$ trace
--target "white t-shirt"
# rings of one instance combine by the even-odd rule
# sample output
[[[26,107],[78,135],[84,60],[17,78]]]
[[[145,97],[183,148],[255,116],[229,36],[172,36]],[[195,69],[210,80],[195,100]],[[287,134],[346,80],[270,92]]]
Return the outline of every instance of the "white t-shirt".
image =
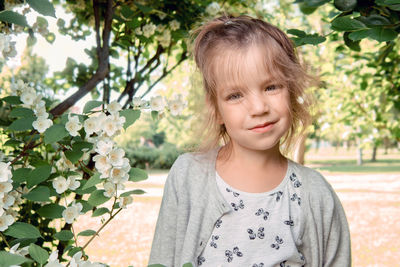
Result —
[[[212,234],[198,260],[198,266],[204,267],[229,266],[236,266],[265,267],[269,266],[290,267],[304,266],[305,262],[303,255],[296,249],[296,243],[299,239],[299,228],[301,197],[301,182],[293,171],[292,161],[288,159],[288,167],[284,179],[276,188],[268,192],[258,193],[249,193],[238,190],[227,184],[216,172],[217,185],[227,202],[231,204],[233,211],[224,215],[216,221]]]

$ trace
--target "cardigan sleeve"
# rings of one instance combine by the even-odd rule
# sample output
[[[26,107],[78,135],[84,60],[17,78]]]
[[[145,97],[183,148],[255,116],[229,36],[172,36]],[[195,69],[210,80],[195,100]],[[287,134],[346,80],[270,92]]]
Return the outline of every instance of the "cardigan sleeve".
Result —
[[[301,239],[301,249],[304,254],[306,261],[306,267],[351,267],[351,255],[350,234],[345,212],[339,199],[331,186],[322,175],[315,171],[308,178],[309,183],[306,191],[304,212],[305,220],[305,228],[304,233]]]
[[[170,267],[175,266],[175,252],[177,224],[178,197],[176,179],[176,161],[173,166],[172,166],[165,183],[163,196],[157,221],[150,254],[149,265],[156,264],[161,264]]]
[[[325,244],[324,266],[340,267],[344,267],[351,266],[351,253],[350,234],[348,225],[345,213],[341,203],[335,192],[331,189],[332,198],[334,203],[332,213],[330,216],[325,216],[325,220],[324,224],[326,228],[324,232]]]

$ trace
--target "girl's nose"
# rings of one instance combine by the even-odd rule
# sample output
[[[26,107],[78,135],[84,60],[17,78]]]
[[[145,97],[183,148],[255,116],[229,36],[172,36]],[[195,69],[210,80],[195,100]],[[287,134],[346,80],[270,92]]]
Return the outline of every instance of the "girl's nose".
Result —
[[[257,94],[251,94],[251,98],[250,96],[249,99],[248,108],[252,116],[253,115],[261,115],[269,111],[269,105],[268,100],[267,100],[265,95]]]

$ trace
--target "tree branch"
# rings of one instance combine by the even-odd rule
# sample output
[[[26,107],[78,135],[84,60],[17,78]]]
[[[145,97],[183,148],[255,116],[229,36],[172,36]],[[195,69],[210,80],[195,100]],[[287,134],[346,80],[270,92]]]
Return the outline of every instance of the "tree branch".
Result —
[[[101,48],[97,47],[100,52],[98,56],[98,60],[99,64],[96,73],[88,80],[86,84],[79,88],[79,90],[65,100],[50,111],[51,114],[55,117],[59,116],[72,106],[79,100],[88,93],[96,87],[98,83],[102,81],[106,77],[109,72],[109,41],[111,29],[112,18],[114,13],[113,0],[107,0],[107,8],[105,14],[103,33],[103,43]],[[93,2],[95,13],[95,15],[97,11],[99,6],[98,0],[94,0]]]

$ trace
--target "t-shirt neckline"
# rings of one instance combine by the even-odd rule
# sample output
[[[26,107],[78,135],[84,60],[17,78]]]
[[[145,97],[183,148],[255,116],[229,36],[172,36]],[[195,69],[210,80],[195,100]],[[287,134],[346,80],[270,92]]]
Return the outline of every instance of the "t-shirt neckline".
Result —
[[[218,183],[218,181],[233,191],[249,197],[265,197],[266,195],[270,195],[274,193],[279,191],[283,191],[283,188],[286,184],[289,179],[291,173],[292,167],[292,161],[289,159],[287,159],[288,164],[287,165],[287,169],[284,177],[280,183],[274,188],[270,190],[269,191],[256,193],[243,191],[236,188],[227,183],[218,173],[216,169],[215,170],[215,174],[217,181]]]

